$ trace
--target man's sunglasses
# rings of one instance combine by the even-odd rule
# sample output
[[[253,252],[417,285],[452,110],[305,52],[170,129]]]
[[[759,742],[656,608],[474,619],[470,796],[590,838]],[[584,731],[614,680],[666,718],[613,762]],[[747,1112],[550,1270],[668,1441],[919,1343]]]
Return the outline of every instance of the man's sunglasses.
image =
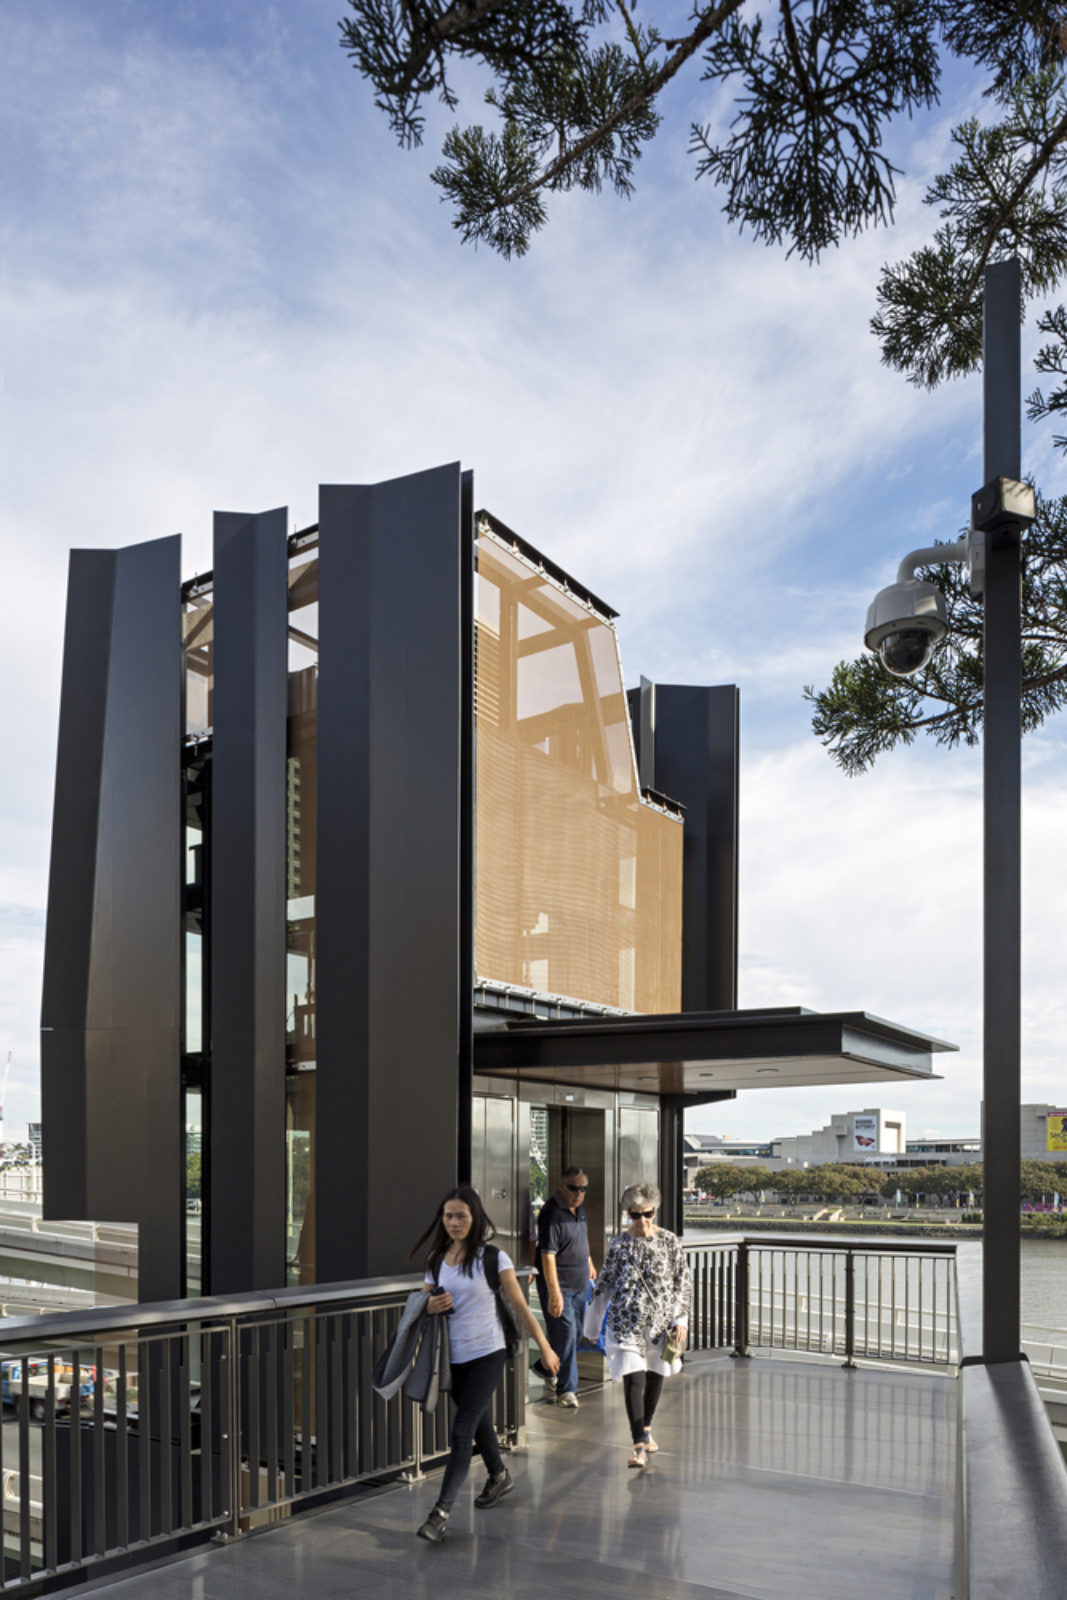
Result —
[[[568,1190],[577,1193],[586,1191],[589,1187],[588,1183],[584,1184],[577,1184],[568,1182],[564,1185]]]
[[[646,1219],[651,1217],[655,1214],[654,1210],[643,1210],[639,1211],[630,1211],[629,1214],[632,1219]]]

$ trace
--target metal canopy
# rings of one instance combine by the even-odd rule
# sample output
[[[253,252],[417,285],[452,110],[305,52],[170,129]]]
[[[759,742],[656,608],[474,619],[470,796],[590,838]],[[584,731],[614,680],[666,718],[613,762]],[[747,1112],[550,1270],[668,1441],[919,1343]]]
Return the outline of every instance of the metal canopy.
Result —
[[[821,1014],[798,1008],[764,1010],[600,1017],[561,1021],[519,1019],[483,1024],[475,1034],[475,1072],[503,1078],[649,1093],[700,1095],[721,1091],[933,1077],[932,1054],[957,1049],[955,1045],[861,1012]]]

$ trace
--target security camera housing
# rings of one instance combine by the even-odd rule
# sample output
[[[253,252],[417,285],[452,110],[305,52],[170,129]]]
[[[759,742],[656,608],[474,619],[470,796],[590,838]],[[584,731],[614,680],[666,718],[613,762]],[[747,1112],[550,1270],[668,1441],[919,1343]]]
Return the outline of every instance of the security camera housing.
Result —
[[[943,597],[934,585],[909,577],[878,592],[868,611],[864,638],[866,646],[879,654],[886,669],[895,675],[905,677],[913,675],[925,666],[935,645],[948,631]]]

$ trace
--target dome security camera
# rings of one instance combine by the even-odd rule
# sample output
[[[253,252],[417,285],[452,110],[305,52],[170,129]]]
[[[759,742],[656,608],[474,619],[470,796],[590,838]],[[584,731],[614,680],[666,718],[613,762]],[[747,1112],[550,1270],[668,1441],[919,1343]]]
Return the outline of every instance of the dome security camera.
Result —
[[[922,669],[928,661],[934,647],[948,631],[943,597],[934,585],[909,577],[885,588],[878,593],[868,609],[864,638],[867,648],[878,653],[886,669],[896,676],[909,677]]]

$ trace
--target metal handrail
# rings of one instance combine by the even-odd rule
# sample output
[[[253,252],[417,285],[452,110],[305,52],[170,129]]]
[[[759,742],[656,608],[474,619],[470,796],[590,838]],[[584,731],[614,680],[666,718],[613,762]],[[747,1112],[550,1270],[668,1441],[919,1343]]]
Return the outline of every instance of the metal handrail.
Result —
[[[394,1331],[407,1298],[423,1281],[421,1274],[305,1288],[10,1319],[0,1333],[10,1396],[17,1400],[17,1428],[0,1431],[0,1480],[5,1486],[0,1595],[20,1595],[62,1586],[88,1567],[103,1573],[212,1536],[229,1538],[368,1481],[404,1474],[414,1477],[447,1451],[450,1419],[447,1396],[426,1416],[402,1395],[384,1403],[371,1389],[374,1362]],[[511,1362],[494,1404],[494,1422],[508,1443],[522,1442],[525,1422],[526,1348]]]
[[[733,1348],[734,1355],[747,1356],[753,1347],[842,1356],[846,1365],[854,1366],[858,1357],[951,1366],[959,1359],[960,1345],[954,1267],[957,1245],[919,1241],[870,1241],[850,1236],[723,1234],[684,1246],[698,1289],[689,1345],[695,1349]],[[717,1299],[706,1288],[707,1271],[699,1265],[709,1257],[719,1262]],[[806,1267],[805,1281],[800,1283],[801,1263]]]

